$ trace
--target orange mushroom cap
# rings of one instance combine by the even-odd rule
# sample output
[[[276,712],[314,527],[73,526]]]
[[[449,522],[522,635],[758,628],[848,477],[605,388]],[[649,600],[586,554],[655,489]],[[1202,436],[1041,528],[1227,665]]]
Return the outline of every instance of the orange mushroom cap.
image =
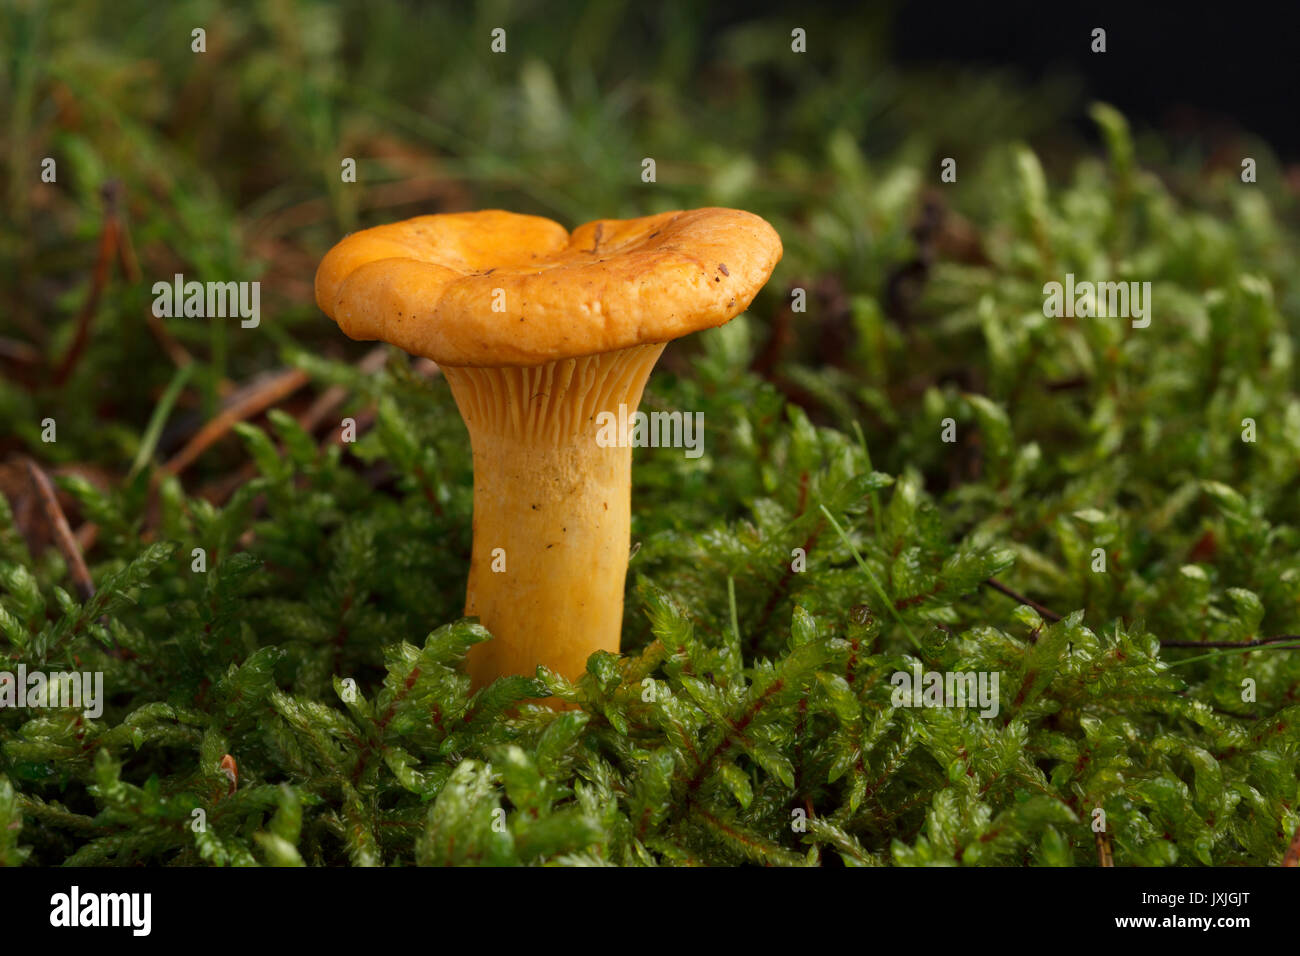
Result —
[[[451,366],[527,366],[665,341],[723,324],[745,310],[782,256],[782,244],[774,228],[755,214],[726,208],[703,208],[625,220],[596,220],[569,232],[550,219],[495,210],[424,216],[353,233],[332,248],[316,271],[316,302],[350,338],[383,340],[414,354]]]

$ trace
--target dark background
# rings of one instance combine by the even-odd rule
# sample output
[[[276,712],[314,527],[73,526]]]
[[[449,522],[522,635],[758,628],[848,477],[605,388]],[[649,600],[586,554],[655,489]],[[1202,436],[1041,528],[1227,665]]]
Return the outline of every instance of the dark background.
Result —
[[[895,52],[903,63],[959,63],[974,66],[1010,67],[1035,83],[1063,73],[1079,79],[1090,96],[1110,102],[1130,117],[1174,135],[1203,136],[1242,130],[1264,136],[1286,159],[1300,158],[1300,4],[1217,3],[1146,4],[1136,0],[1130,3],[1068,4],[1018,2],[982,4],[903,3],[895,13]],[[1092,28],[1106,28],[1107,53],[1091,53]],[[1080,129],[1091,128],[1081,118]]]
[[[795,3],[790,0],[760,0],[741,4],[711,4],[712,20],[720,27],[762,16],[798,24],[828,15],[852,35],[864,23],[883,25],[887,54],[896,65],[1003,71],[1028,83],[1071,80],[1087,98],[1110,102],[1133,121],[1169,137],[1208,142],[1243,133],[1255,133],[1269,142],[1285,160],[1300,160],[1300,3],[1146,3],[1142,0],[1087,4],[1021,0],[1002,2]],[[1091,53],[1092,31],[1096,26],[1106,29],[1107,53]],[[1074,123],[1079,134],[1095,140],[1095,125],[1081,112]]]

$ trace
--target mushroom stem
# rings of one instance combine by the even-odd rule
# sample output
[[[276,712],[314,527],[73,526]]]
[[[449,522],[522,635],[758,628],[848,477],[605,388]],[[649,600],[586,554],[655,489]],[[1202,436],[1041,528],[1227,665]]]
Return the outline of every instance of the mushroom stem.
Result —
[[[600,412],[630,413],[638,407],[644,386],[665,345],[656,343],[532,366],[487,368],[442,366],[470,434],[474,472],[473,546],[465,613],[479,618],[495,639],[470,649],[467,666],[475,688],[506,674],[533,674],[541,664],[571,680],[583,673],[588,656],[597,650],[618,652],[630,540],[631,450],[626,441],[612,447],[598,442]]]

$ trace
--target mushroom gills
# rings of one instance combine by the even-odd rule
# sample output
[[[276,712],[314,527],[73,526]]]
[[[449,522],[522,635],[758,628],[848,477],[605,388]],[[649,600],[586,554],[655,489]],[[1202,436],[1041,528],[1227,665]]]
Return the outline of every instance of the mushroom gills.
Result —
[[[541,365],[493,368],[442,366],[471,437],[474,472],[473,548],[464,613],[478,617],[495,639],[470,649],[467,666],[475,688],[505,674],[533,674],[540,664],[573,681],[583,672],[588,656],[598,649],[618,653],[630,542],[631,450],[627,442],[607,446],[597,441],[600,412],[637,409],[649,375],[665,346],[654,342],[595,355],[561,359]]]

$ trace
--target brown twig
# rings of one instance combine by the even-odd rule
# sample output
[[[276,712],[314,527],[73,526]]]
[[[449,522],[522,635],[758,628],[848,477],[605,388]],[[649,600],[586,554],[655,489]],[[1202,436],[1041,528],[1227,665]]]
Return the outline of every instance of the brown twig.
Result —
[[[298,421],[309,430],[317,426],[333,411],[338,410],[333,389],[327,389]],[[360,370],[372,373],[378,371],[386,360],[387,352],[386,347],[380,346],[368,353],[357,365]],[[353,415],[356,437],[372,427],[377,418],[377,409],[371,405]],[[340,422],[319,445],[319,452],[324,453],[331,445],[344,446],[344,426]],[[412,365],[415,373],[427,379],[441,372],[437,364],[427,359],[421,359]],[[217,487],[215,493],[224,496],[232,494],[239,485],[232,480],[227,480]],[[255,529],[249,528],[239,539],[240,547],[249,548],[256,537]],[[252,506],[254,515],[260,515],[266,504],[264,497],[259,496]],[[426,493],[435,509],[440,511],[440,505],[426,489]],[[256,473],[243,470],[238,475]]]
[[[1054,623],[1063,620],[1062,616],[1044,605],[1015,591],[993,578],[989,578],[983,583],[989,587],[1011,598],[1021,604],[1031,607],[1046,619]]]
[[[31,458],[25,458],[24,462],[31,482],[42,508],[49,529],[59,549],[64,556],[75,587],[83,603],[94,595],[95,588],[82,554],[48,476]]]
[[[193,436],[163,467],[162,473],[175,476],[195,462],[206,450],[223,437],[237,424],[266,410],[308,383],[309,377],[306,372],[296,369],[287,369],[276,373],[266,380],[250,387]]]
[[[333,385],[320,394],[306,411],[297,420],[299,425],[309,433],[316,431],[346,400],[350,390],[340,385]],[[222,504],[240,487],[256,475],[257,467],[255,462],[248,461],[234,472],[214,482],[200,491],[199,495],[214,504]],[[357,364],[358,370],[369,375],[379,371],[387,360],[388,346],[380,345],[366,354]]]
[[[104,218],[90,292],[79,314],[75,336],[64,358],[54,371],[53,383],[56,387],[64,384],[77,364],[89,340],[90,328],[107,283],[112,262],[119,256],[119,244],[121,229],[117,211],[120,184],[113,179],[103,185],[101,192],[104,208]]]
[[[299,421],[300,425],[309,432],[319,427],[347,398],[349,391],[345,386],[333,385],[326,389],[313,403]],[[389,351],[387,346],[381,345],[368,352],[357,364],[358,371],[368,375],[373,375],[380,371],[386,363]]]
[[[377,417],[377,409],[373,406],[369,406],[359,411],[354,417],[356,432],[358,436],[373,425]],[[425,378],[432,378],[441,372],[438,365],[431,360],[422,358],[416,361],[412,367],[415,374]],[[341,423],[332,430],[329,437],[321,443],[320,448],[322,452],[332,445],[343,445],[343,427]]]
[[[1095,835],[1099,864],[1100,867],[1107,868],[1114,868],[1112,844],[1108,834],[1104,831],[1097,831]]]

